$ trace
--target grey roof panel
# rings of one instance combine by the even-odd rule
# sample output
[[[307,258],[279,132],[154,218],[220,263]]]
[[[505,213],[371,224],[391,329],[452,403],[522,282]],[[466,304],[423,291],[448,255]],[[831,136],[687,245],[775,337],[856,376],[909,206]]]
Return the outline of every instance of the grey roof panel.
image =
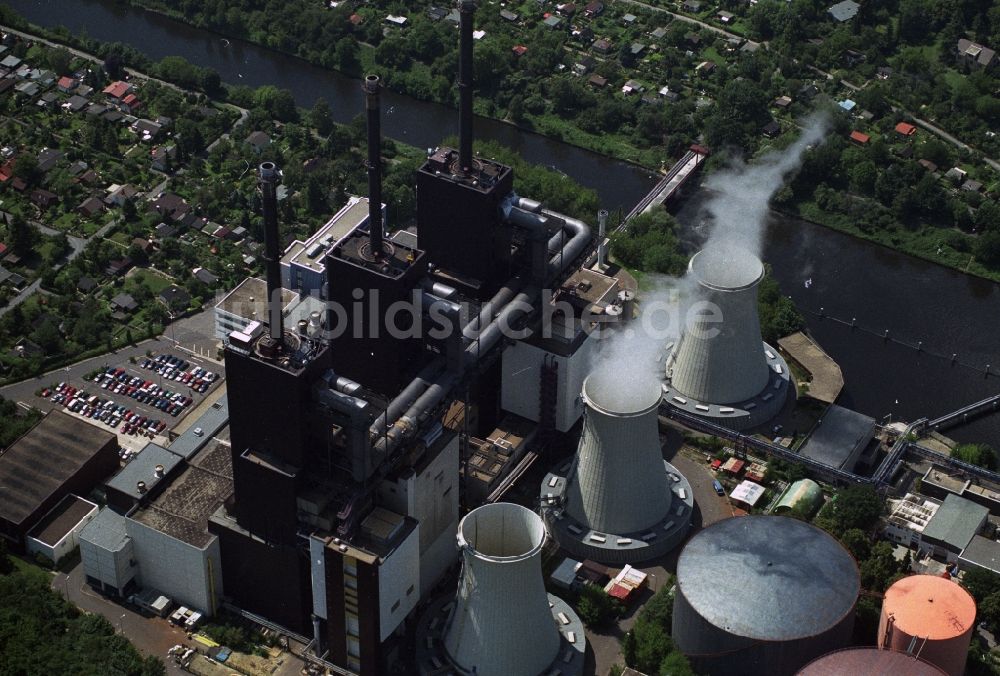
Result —
[[[943,543],[958,551],[962,550],[970,543],[984,519],[988,518],[989,511],[986,507],[955,495],[949,494],[930,520],[922,533],[923,538]]]

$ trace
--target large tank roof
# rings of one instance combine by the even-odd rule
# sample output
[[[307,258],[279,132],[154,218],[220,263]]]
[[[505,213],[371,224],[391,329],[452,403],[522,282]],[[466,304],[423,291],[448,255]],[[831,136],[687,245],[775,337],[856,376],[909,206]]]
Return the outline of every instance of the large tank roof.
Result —
[[[797,676],[850,676],[863,675],[894,676],[902,674],[909,676],[943,676],[947,673],[924,660],[906,653],[869,647],[846,649],[830,653],[811,662],[798,672]]]
[[[620,416],[634,416],[642,414],[659,405],[662,396],[660,384],[653,376],[635,375],[627,376],[606,366],[592,372],[584,381],[583,394],[586,403],[603,413]]]
[[[812,525],[792,518],[776,516],[745,516],[726,519],[703,530],[690,540],[680,555],[677,568],[677,585],[689,604],[705,621],[732,635],[765,641],[783,641],[815,636],[838,624],[854,607],[860,588],[859,571],[853,558],[832,536]]]
[[[891,616],[895,628],[911,636],[936,640],[945,640],[965,634],[975,622],[976,604],[969,592],[955,582],[934,575],[912,575],[899,580],[886,591],[883,603],[883,614]]]
[[[717,290],[734,291],[748,288],[757,284],[764,275],[764,268],[760,259],[748,250],[731,243],[721,243],[708,246],[694,255],[689,264],[689,271],[701,285]]]

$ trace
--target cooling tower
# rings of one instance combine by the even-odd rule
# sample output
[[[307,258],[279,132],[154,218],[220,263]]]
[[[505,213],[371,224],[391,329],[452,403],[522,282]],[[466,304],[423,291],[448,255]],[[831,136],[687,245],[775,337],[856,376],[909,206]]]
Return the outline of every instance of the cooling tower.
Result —
[[[690,261],[688,275],[698,285],[677,344],[667,344],[666,375],[668,383],[667,401],[674,407],[734,429],[744,429],[764,422],[781,410],[789,389],[789,373],[787,365],[777,352],[762,341],[757,306],[757,287],[764,275],[764,267],[760,260],[747,250],[728,244],[711,246],[695,254]]]
[[[846,649],[830,653],[811,662],[796,675],[798,676],[944,676],[945,672],[923,660],[907,654],[895,651],[867,647]]]
[[[677,470],[663,460],[658,431],[658,410],[661,400],[660,385],[653,379],[629,379],[610,369],[601,369],[590,374],[583,383],[582,396],[585,406],[584,426],[575,458],[565,473],[551,473],[543,482],[541,490],[546,519],[554,538],[572,553],[606,563],[630,563],[655,557],[675,546],[687,531],[693,502],[690,487]]]
[[[883,602],[878,635],[878,646],[913,654],[939,667],[952,676],[961,676],[964,672],[967,654],[974,626],[976,614],[975,601],[966,590],[953,581],[930,575],[912,575],[898,581],[887,590]]]
[[[455,607],[444,635],[444,647],[451,660],[459,667],[478,676],[536,676],[552,664],[560,651],[560,635],[550,609],[541,571],[540,554],[545,538],[544,524],[536,514],[524,507],[509,503],[496,503],[477,508],[464,517],[459,525],[458,542],[462,555],[462,572]]]
[[[783,516],[745,516],[726,519],[704,529],[688,541],[679,558],[677,568],[677,589],[673,606],[672,635],[678,649],[687,655],[695,672],[732,676],[791,675],[814,658],[848,645],[852,633],[855,603],[860,589],[859,571],[852,557],[831,535],[807,523]]]

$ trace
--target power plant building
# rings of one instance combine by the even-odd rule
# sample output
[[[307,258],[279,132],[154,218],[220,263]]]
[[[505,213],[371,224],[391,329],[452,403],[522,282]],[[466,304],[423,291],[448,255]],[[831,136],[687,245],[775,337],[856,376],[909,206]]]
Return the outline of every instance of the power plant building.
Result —
[[[687,532],[693,508],[693,494],[687,480],[663,458],[659,438],[658,413],[661,397],[659,384],[651,378],[634,382],[623,381],[612,369],[602,368],[590,374],[584,382],[582,396],[586,409],[583,431],[575,457],[569,466],[548,474],[540,486],[540,496],[544,518],[554,539],[574,556],[606,563],[634,563],[661,555],[680,543]]]
[[[460,147],[433,149],[418,172],[416,237],[410,232],[386,233],[381,188],[379,78],[369,75],[361,85],[368,126],[368,199],[353,200],[317,234],[282,251],[277,215],[278,167],[266,161],[258,168],[265,236],[266,298],[279,298],[283,287],[311,297],[318,289],[327,311],[287,321],[278,302],[256,310],[256,326],[230,332],[225,339],[233,493],[208,519],[208,533],[219,541],[226,601],[299,635],[310,636],[313,656],[334,667],[366,675],[386,673],[405,660],[404,622],[459,560],[454,544],[460,515],[462,437],[486,437],[503,416],[502,391],[513,367],[503,354],[521,339],[504,336],[508,327],[528,337],[539,330],[546,299],[541,289],[562,287],[594,250],[588,225],[514,193],[512,168],[472,153],[472,2],[460,5]],[[540,428],[557,431],[558,411],[569,411],[579,391],[555,387],[535,406]],[[454,410],[460,410],[461,427],[443,424]],[[391,314],[397,303],[406,303],[415,312]],[[584,644],[581,624],[576,645]]]
[[[930,575],[911,575],[895,582],[885,593],[878,631],[878,647],[913,654],[935,665],[951,676],[960,676],[964,673],[968,649],[975,626],[976,604],[969,592],[952,580]]]
[[[748,516],[726,519],[709,526],[690,539],[679,556],[671,635],[678,649],[688,657],[695,672],[749,676],[764,673],[780,676],[793,674],[816,657],[849,645],[853,628],[855,604],[860,590],[859,569],[851,556],[831,535],[808,523],[782,516]]]
[[[788,366],[776,349],[763,342],[757,311],[757,287],[765,273],[763,263],[749,251],[730,244],[717,244],[694,254],[689,264],[688,274],[699,286],[695,304],[691,306],[692,324],[684,327],[677,342],[666,344],[664,401],[679,411],[732,429],[741,430],[760,425],[775,416],[782,408],[792,388]]]

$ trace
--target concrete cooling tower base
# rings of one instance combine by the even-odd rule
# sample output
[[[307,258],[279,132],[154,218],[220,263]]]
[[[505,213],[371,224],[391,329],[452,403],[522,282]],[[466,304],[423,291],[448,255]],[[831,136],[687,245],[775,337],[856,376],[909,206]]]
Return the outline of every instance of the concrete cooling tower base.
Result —
[[[693,492],[687,479],[670,462],[662,461],[672,491],[671,508],[665,517],[648,527],[636,532],[624,533],[613,533],[593,530],[572,518],[562,507],[567,487],[567,476],[570,472],[572,461],[567,461],[546,475],[540,486],[540,500],[542,515],[550,536],[575,558],[589,559],[605,564],[633,564],[653,559],[666,554],[682,542],[688,531],[694,506]]]
[[[451,661],[444,647],[444,635],[449,617],[455,605],[454,590],[448,592],[431,601],[426,610],[419,618],[416,633],[417,642],[416,657],[419,675],[428,676],[451,673],[471,676],[472,672],[463,670]],[[553,621],[560,631],[560,643],[558,655],[549,667],[539,673],[544,674],[559,672],[561,676],[583,676],[585,663],[586,641],[583,623],[570,605],[555,595],[547,594]]]
[[[663,400],[669,406],[727,428],[737,431],[741,431],[761,425],[774,418],[782,409],[792,389],[790,371],[786,362],[777,350],[766,343],[762,343],[763,355],[770,370],[770,378],[765,387],[754,397],[735,403],[722,404],[714,402],[700,401],[675,389],[669,377],[663,385]],[[668,343],[664,355],[664,361],[669,364],[673,355],[674,343]]]

